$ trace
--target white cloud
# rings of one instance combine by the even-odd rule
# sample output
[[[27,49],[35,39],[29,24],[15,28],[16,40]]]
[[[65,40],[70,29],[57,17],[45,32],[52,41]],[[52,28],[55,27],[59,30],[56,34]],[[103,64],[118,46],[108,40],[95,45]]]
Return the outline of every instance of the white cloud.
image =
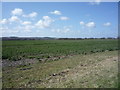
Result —
[[[18,26],[17,28],[22,32],[30,32],[36,27],[33,25],[25,25],[23,26]]]
[[[84,25],[85,23],[82,21],[80,21],[80,25]]]
[[[62,13],[60,11],[56,10],[52,12],[49,13],[56,15],[61,15]]]
[[[37,15],[37,13],[35,12],[33,12],[29,14],[29,17],[36,17]]]
[[[70,30],[71,29],[67,28],[62,32],[66,33],[70,31]]]
[[[82,28],[86,28],[84,27],[90,28],[94,28],[96,26],[95,22],[89,22],[85,23],[84,21],[80,21],[80,23],[78,24],[82,25]]]
[[[105,26],[111,26],[111,23],[109,22],[102,24]]]
[[[6,26],[0,28],[1,29],[3,34],[7,34],[5,33],[9,34],[7,33],[12,34],[17,33],[30,32],[35,28],[35,26],[29,25],[25,24],[27,25],[21,26],[22,25],[18,26],[20,25],[16,26],[10,28]]]
[[[30,25],[32,23],[29,21],[25,21],[21,23],[24,25]]]
[[[18,33],[19,32],[18,27],[16,30],[15,28],[11,29],[7,27],[1,27],[0,29],[1,29],[3,34],[10,33]]]
[[[9,29],[8,28],[8,27],[0,27],[0,29],[3,33],[4,32]]]
[[[60,20],[69,20],[69,18],[67,17],[60,17]]]
[[[44,17],[35,24],[38,28],[45,28],[50,27],[51,23],[55,21],[54,20],[48,16],[42,16]]]
[[[27,25],[24,27],[24,32],[31,32],[31,31],[34,27],[35,26]]]
[[[63,32],[66,33],[70,31],[70,28],[73,26],[64,26],[63,28]]]
[[[86,25],[86,27],[92,28],[96,26],[94,22],[88,22]]]
[[[101,0],[95,0],[92,2],[89,3],[92,5],[99,5],[101,2]]]
[[[37,12],[33,12],[27,15],[23,15],[23,17],[31,17],[29,18],[36,17],[38,15]]]
[[[70,31],[70,27],[72,26],[64,26],[63,28],[59,29],[60,28],[56,29],[52,29],[51,31],[53,32],[60,33],[66,33]]]
[[[2,19],[1,21],[0,19],[0,24],[7,24],[8,22],[8,20],[6,19]]]
[[[53,32],[60,33],[66,33],[70,31],[70,29],[69,28],[65,29],[64,30],[62,29],[54,29],[50,30]]]
[[[50,31],[55,32],[57,32],[58,33],[62,31],[59,29],[53,29]]]
[[[31,32],[35,27],[36,26],[29,25],[26,25],[22,26],[18,26],[13,29],[15,30],[19,30],[21,32]]]
[[[16,8],[12,11],[10,12],[14,15],[22,15],[23,14],[23,10],[19,8]]]
[[[9,21],[12,22],[20,21],[20,19],[16,16],[11,16],[13,17],[9,18]]]

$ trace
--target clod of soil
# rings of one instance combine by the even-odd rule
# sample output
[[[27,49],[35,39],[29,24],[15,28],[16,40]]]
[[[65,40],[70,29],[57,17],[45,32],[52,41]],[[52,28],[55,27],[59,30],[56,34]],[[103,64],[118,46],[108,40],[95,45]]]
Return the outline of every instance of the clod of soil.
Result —
[[[23,68],[19,70],[28,70],[33,68],[31,67],[27,68]]]

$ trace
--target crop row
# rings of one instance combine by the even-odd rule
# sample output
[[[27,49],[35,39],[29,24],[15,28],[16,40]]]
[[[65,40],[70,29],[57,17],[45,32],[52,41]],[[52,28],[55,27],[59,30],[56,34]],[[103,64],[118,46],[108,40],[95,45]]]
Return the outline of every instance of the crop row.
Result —
[[[26,58],[32,59],[34,58],[39,59],[55,57],[60,56],[64,56],[78,54],[85,54],[89,53],[102,52],[107,50],[111,51],[114,50],[118,50],[118,44],[117,40],[22,40],[24,41],[20,40],[22,41],[3,41],[2,48],[2,59],[15,60],[28,59]]]

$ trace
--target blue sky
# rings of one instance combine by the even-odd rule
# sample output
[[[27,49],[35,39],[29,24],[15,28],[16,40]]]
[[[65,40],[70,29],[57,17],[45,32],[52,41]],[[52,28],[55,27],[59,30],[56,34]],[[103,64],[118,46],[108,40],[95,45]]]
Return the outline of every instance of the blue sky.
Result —
[[[37,2],[33,3],[27,2],[20,2],[16,3],[12,2],[5,2],[3,3],[2,4],[2,9],[3,13],[2,14],[2,18],[0,21],[0,22],[2,25],[2,36],[6,36],[33,37],[73,37],[77,38],[86,37],[117,37],[118,35],[118,3],[116,2],[97,2],[92,3],[88,2],[47,2]]]

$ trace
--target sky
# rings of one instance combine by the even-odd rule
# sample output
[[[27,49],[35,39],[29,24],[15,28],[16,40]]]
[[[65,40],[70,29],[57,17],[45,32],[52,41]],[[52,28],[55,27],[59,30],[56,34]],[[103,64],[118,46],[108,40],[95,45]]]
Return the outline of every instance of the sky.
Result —
[[[24,37],[48,37],[67,38],[89,38],[94,37],[92,38],[111,37],[117,37],[118,35],[118,3],[116,2],[15,2],[3,2],[2,5],[2,19],[0,20],[0,24],[2,24],[1,31],[2,29],[2,36],[7,37],[11,36]]]

